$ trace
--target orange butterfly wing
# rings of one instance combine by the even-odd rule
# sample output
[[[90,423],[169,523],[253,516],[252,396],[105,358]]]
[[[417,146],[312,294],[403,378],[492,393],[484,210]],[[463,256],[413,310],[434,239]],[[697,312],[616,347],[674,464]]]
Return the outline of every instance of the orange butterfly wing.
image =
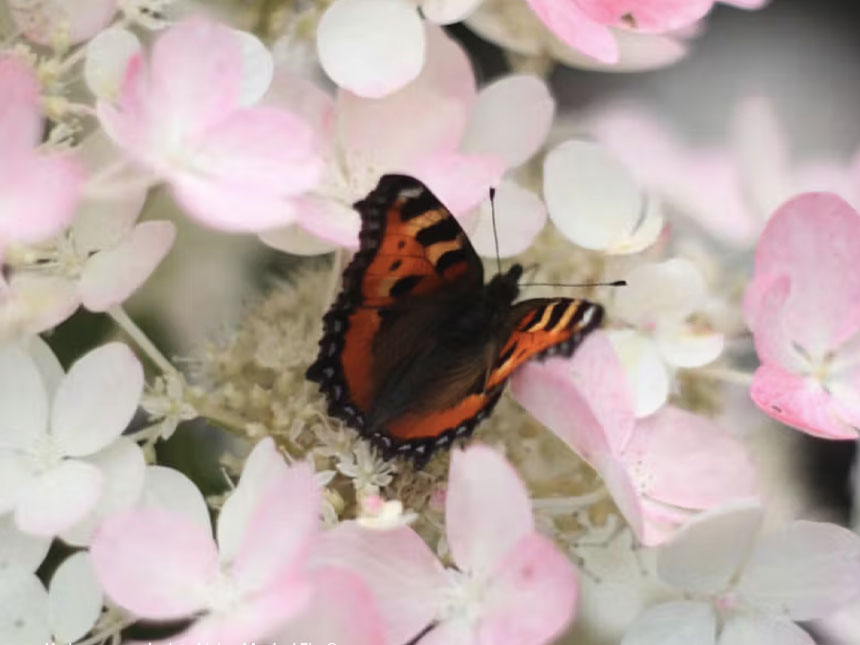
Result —
[[[324,319],[324,332],[318,357],[306,373],[310,380],[318,382],[329,398],[329,413],[360,429],[365,427],[367,413],[374,399],[376,384],[372,374],[374,340],[380,328],[386,307],[424,296],[455,285],[459,288],[479,290],[483,287],[483,267],[466,236],[453,216],[423,184],[411,177],[386,174],[367,198],[354,204],[362,219],[359,250],[344,272],[342,292]]]
[[[588,333],[600,326],[603,318],[603,307],[585,300],[559,298],[529,300],[512,306],[509,315],[509,334],[503,342],[481,391],[469,394],[454,406],[428,414],[405,415],[391,423],[387,431],[399,443],[394,450],[416,454],[419,458],[430,453],[434,447],[447,445],[455,439],[469,435],[477,424],[489,415],[501,394],[507,380],[520,365],[533,358],[540,359],[550,356],[570,356]]]

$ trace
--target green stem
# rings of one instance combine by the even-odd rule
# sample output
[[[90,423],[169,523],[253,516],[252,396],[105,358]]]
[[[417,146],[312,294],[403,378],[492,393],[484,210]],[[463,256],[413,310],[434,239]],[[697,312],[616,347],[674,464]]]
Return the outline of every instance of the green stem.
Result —
[[[120,304],[110,308],[107,312],[116,323],[154,363],[165,374],[178,374],[178,371],[166,357],[161,352],[140,328],[128,315]]]

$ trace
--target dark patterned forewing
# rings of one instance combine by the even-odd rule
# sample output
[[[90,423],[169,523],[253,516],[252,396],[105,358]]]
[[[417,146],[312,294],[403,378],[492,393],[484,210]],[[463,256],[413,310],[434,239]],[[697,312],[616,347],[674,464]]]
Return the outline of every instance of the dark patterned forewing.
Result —
[[[308,368],[307,377],[319,383],[329,402],[329,413],[360,429],[366,427],[366,413],[372,406],[377,385],[373,369],[373,344],[384,317],[391,309],[451,288],[479,292],[483,287],[483,271],[481,262],[455,218],[423,184],[414,178],[398,175],[385,175],[367,198],[354,204],[361,216],[360,248],[344,272],[342,291],[324,318],[324,331],[317,360]]]
[[[584,300],[560,298],[530,300],[514,305],[508,313],[508,321],[502,338],[488,339],[488,346],[493,352],[488,358],[486,376],[478,387],[454,397],[455,403],[443,409],[407,414],[386,424],[385,432],[372,437],[392,452],[411,455],[420,462],[437,447],[450,445],[455,439],[469,436],[477,425],[490,414],[502,392],[506,381],[520,365],[533,358],[540,359],[549,356],[570,356],[588,333],[600,326],[603,318],[603,307]],[[479,364],[485,359],[476,354],[472,359]]]

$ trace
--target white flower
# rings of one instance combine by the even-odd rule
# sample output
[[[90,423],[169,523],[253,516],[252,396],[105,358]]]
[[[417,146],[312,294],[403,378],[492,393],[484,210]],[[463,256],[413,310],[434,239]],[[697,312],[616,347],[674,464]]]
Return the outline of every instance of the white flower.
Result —
[[[798,521],[761,537],[762,509],[754,504],[740,504],[700,516],[685,527],[673,542],[658,549],[657,571],[665,581],[684,592],[691,600],[659,604],[643,612],[629,628],[621,645],[788,645],[813,645],[812,639],[792,621],[804,621],[822,617],[860,598],[860,537],[841,527],[826,523]]]
[[[95,578],[88,552],[78,552],[67,558],[53,574],[47,590],[33,573],[22,567],[11,567],[0,572],[0,642],[25,644],[36,643],[72,643],[79,640],[92,629],[101,613],[103,602],[102,592]]]
[[[367,495],[360,500],[360,514],[356,520],[359,525],[365,528],[381,530],[386,530],[410,524],[418,517],[414,512],[404,512],[403,505],[400,500],[385,500],[377,495]]]
[[[172,436],[180,422],[196,418],[198,414],[195,408],[186,398],[186,385],[181,375],[177,373],[169,373],[156,378],[151,390],[144,394],[140,405],[149,414],[151,419],[159,422],[158,436],[165,440]]]
[[[722,352],[724,341],[722,334],[714,333],[710,328],[692,320],[693,315],[706,306],[707,290],[704,280],[695,265],[684,259],[675,258],[662,263],[641,265],[626,276],[627,286],[616,291],[613,312],[614,318],[629,324],[631,328],[609,331],[610,339],[629,376],[634,389],[636,417],[642,418],[658,410],[668,399],[671,377],[675,368],[702,366],[715,360]]]
[[[374,450],[370,448],[367,442],[361,441],[355,443],[351,452],[341,456],[336,468],[341,473],[353,479],[353,484],[359,497],[377,494],[380,488],[386,486],[391,482],[394,469],[392,464],[381,459]]]
[[[118,485],[109,473],[113,459],[129,463],[136,459],[116,441],[134,415],[143,387],[143,369],[132,353],[124,344],[110,343],[92,351],[76,362],[64,377],[55,358],[44,350],[36,360],[22,346],[10,345],[0,351],[0,514],[14,512],[15,523],[20,530],[37,535],[55,535],[75,525],[100,503],[106,479],[111,479],[111,493]],[[121,479],[134,476],[133,472],[119,474]]]

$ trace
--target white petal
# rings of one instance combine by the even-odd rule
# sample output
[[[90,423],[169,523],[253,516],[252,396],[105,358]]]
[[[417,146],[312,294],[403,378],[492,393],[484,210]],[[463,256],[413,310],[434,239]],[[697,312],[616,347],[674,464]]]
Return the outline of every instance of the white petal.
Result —
[[[740,614],[731,618],[722,630],[718,645],[815,645],[813,639],[803,630],[792,622],[785,620],[776,620],[755,616],[749,616]]]
[[[436,24],[445,25],[461,21],[470,14],[481,4],[482,0],[423,0],[421,3],[421,9],[426,19]]]
[[[0,577],[3,572],[14,566],[34,572],[44,560],[51,543],[51,539],[47,537],[34,536],[20,532],[14,524],[12,515],[0,516]]]
[[[84,306],[91,311],[105,311],[111,307],[122,302],[144,283],[168,252],[175,238],[175,224],[167,221],[148,221],[137,225],[116,247],[95,254],[87,261],[79,283],[79,287]]]
[[[461,148],[464,153],[491,155],[501,157],[509,167],[519,166],[536,153],[546,138],[555,112],[555,103],[546,84],[537,77],[529,75],[509,75],[483,88],[478,95]]]
[[[551,41],[550,48],[553,56],[564,63],[578,68],[608,72],[633,72],[651,70],[667,66],[677,61],[686,54],[687,48],[683,40],[676,37],[639,33],[622,29],[614,29],[613,34],[619,47],[619,62],[609,64],[603,63],[572,48],[557,39]]]
[[[716,636],[716,618],[711,608],[706,604],[694,602],[672,602],[658,605],[647,610],[638,617],[629,628],[621,642],[622,645],[714,645]]]
[[[658,551],[657,566],[659,574],[665,581],[682,590],[697,593],[714,595],[725,590],[750,552],[760,529],[762,520],[761,508],[753,504],[740,504],[701,515],[682,528],[671,543],[662,546]]]
[[[19,273],[12,276],[9,282],[9,291],[0,308],[0,342],[4,343],[11,340],[45,331],[59,324],[71,315],[81,303],[73,280],[64,277],[27,273]]]
[[[630,235],[620,240],[613,246],[606,251],[612,254],[622,255],[638,253],[655,243],[663,231],[665,222],[662,205],[658,199],[649,195],[645,198],[644,209],[641,218]]]
[[[14,568],[0,573],[0,643],[20,645],[42,645],[52,642],[48,623],[48,597],[45,588],[36,576],[25,569]]]
[[[634,269],[625,276],[627,286],[616,291],[615,296],[616,315],[625,321],[635,325],[652,326],[665,321],[669,323],[679,323],[704,303],[707,293],[705,281],[695,264],[688,260],[680,258],[673,258],[664,262],[643,264]]]
[[[823,617],[860,598],[860,536],[842,527],[822,522],[797,521],[782,529],[763,537],[744,568],[737,589],[744,600],[753,606],[771,615],[783,615],[794,620],[810,620]]]
[[[633,389],[635,413],[637,418],[648,416],[658,410],[668,399],[670,380],[669,374],[655,343],[645,336],[634,330],[611,330],[607,332],[617,355],[624,367]]]
[[[258,37],[248,32],[237,30],[233,30],[240,42],[243,64],[242,86],[239,101],[242,106],[250,106],[258,103],[270,86],[274,75],[274,61],[271,53]]]
[[[0,515],[14,509],[21,495],[31,486],[36,473],[36,467],[27,456],[23,455],[16,451],[0,451]]]
[[[340,86],[360,96],[371,98],[379,98],[395,91],[416,78],[424,65],[425,53],[425,36],[422,22],[417,12],[409,3],[398,0],[336,0],[325,12],[317,27],[317,48],[321,65],[332,80]]]
[[[71,545],[82,546],[89,544],[95,531],[104,517],[129,507],[139,499],[143,486],[146,465],[143,453],[138,445],[126,437],[119,437],[111,445],[85,460],[99,469],[104,477],[102,493],[96,505],[83,520],[61,534],[62,539]]]
[[[48,592],[50,624],[56,643],[73,643],[85,635],[91,630],[101,613],[103,599],[101,590],[92,567],[89,554],[85,552],[77,552],[66,559],[55,572],[50,581]]]
[[[127,65],[130,59],[141,50],[141,45],[135,34],[126,29],[116,27],[102,31],[86,44],[86,57],[84,67],[84,78],[87,86],[95,97],[111,102],[116,100],[125,78]]]
[[[93,454],[109,444],[123,432],[135,413],[143,388],[143,370],[141,364],[125,344],[113,342],[93,350],[73,364],[57,392],[52,409],[51,430],[61,450],[69,456],[83,456]]]
[[[57,388],[64,377],[65,372],[58,359],[49,346],[40,336],[32,336],[27,343],[27,350],[39,371],[43,384],[45,387],[48,401],[52,399]]]
[[[529,247],[546,223],[546,208],[537,194],[521,187],[509,180],[503,180],[495,193],[495,224],[499,246],[498,250],[500,258],[508,258],[522,253]],[[496,257],[496,251],[493,224],[492,207],[489,199],[485,199],[479,208],[475,223],[470,229],[469,237],[477,253],[485,257]]]
[[[0,448],[20,448],[29,446],[46,431],[48,408],[45,386],[36,364],[25,348],[17,345],[8,345],[0,349],[0,426],[2,430],[0,437]]]
[[[621,244],[636,231],[646,205],[630,171],[604,148],[593,143],[571,140],[556,147],[547,157],[544,163],[544,194],[550,216],[562,234],[575,243],[587,249],[608,250]]]
[[[202,494],[190,479],[178,470],[156,465],[146,467],[144,487],[138,506],[145,508],[158,508],[182,515],[199,525],[209,529],[211,525],[207,506]]]
[[[98,469],[90,464],[74,460],[66,460],[35,478],[19,498],[15,513],[15,522],[19,529],[28,533],[45,536],[54,535],[68,528],[87,514],[94,506],[101,492],[103,477]]]
[[[688,368],[706,365],[720,356],[724,347],[724,338],[722,334],[705,332],[701,334],[687,326],[679,325],[661,329],[655,338],[661,354],[666,362],[676,367],[684,367]]]

